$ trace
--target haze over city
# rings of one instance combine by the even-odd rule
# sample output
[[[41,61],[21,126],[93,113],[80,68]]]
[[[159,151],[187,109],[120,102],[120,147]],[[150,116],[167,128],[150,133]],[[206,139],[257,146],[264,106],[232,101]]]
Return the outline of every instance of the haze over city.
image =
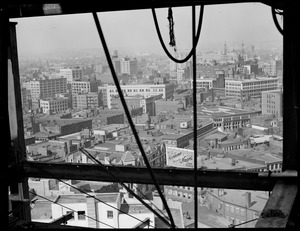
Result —
[[[203,19],[201,36],[198,45],[198,51],[212,51],[222,50],[226,41],[228,47],[240,48],[242,41],[247,47],[253,45],[257,48],[278,48],[282,46],[282,36],[277,30],[272,19],[270,7],[262,4],[254,3],[249,3],[245,4],[227,4],[215,6],[205,6],[205,10]],[[34,57],[57,53],[63,53],[71,50],[100,48],[102,51],[102,47],[93,19],[92,14],[78,14],[76,15],[70,15],[13,19],[10,21],[18,22],[17,29],[19,57],[28,56]],[[155,28],[152,15],[150,8],[149,10],[140,10],[98,13],[99,19],[110,51],[117,50],[121,53],[133,54],[140,53],[163,53]],[[191,7],[178,7],[173,9],[175,38],[178,50],[182,51],[191,49],[191,28],[192,22],[191,11]],[[168,29],[168,22],[167,18],[168,12],[168,8],[156,9],[161,32],[166,44],[169,42]],[[199,7],[197,7],[197,16],[196,21],[198,25]]]

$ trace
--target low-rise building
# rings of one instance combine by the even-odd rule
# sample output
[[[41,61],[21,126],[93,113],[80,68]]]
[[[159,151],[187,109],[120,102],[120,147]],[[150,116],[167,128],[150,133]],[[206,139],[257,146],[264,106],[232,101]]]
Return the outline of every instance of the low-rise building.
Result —
[[[36,119],[40,124],[40,131],[43,132],[49,132],[52,134],[58,134],[61,136],[71,134],[73,133],[82,131],[84,129],[92,129],[92,119],[84,119],[76,118],[66,119],[62,119],[55,117],[56,118],[50,117],[43,117],[45,118]]]
[[[257,221],[258,220],[250,221],[259,217],[269,197],[268,192],[260,191],[234,190],[230,189],[208,189],[206,193],[205,201],[208,208],[212,210],[217,212],[228,220],[232,224],[236,225],[241,224],[241,228],[254,228]],[[244,222],[248,223],[242,224]]]

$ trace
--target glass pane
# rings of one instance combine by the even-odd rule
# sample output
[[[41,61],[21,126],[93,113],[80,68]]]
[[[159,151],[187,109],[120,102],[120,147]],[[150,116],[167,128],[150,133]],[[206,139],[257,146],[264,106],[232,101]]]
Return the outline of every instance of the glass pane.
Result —
[[[196,89],[193,89],[193,67],[191,59],[183,64],[174,63],[165,55],[158,41],[150,9],[144,10],[98,13],[109,50],[115,72],[137,135],[135,137],[101,45],[92,16],[87,14],[15,19],[17,27],[20,77],[25,140],[28,160],[49,163],[93,164],[120,166],[124,165],[145,167],[147,160],[152,168],[196,168],[200,170],[227,170],[265,172],[281,172],[282,160],[282,99],[283,95],[282,74],[282,37],[276,28],[272,19],[270,7],[262,4],[225,4],[205,7],[200,39],[197,47],[196,68]],[[197,204],[199,227],[226,227],[239,224],[243,227],[253,227],[255,222],[242,224],[256,218],[262,210],[266,201],[264,192],[221,189],[198,188],[198,202],[194,201],[194,188],[189,186],[160,185],[178,227],[193,228],[195,220],[194,213]],[[101,188],[107,188],[117,195],[116,205],[142,220],[149,214],[152,225],[158,228],[167,226],[154,213],[144,212],[140,203],[135,209],[122,206],[121,194],[128,195],[127,202],[137,200],[120,182],[99,182],[67,181],[85,192],[101,196]],[[138,224],[136,219],[126,217],[124,213],[108,209],[106,213],[99,213],[99,219],[83,218],[89,214],[87,203],[73,208],[76,212],[68,224],[88,227],[109,227],[118,218],[120,227],[131,228]],[[173,11],[175,26],[176,49],[168,47],[169,51],[180,60],[191,50],[191,7],[175,7]],[[81,198],[82,193],[55,179],[29,179],[29,187],[42,196],[65,201]],[[152,202],[168,216],[155,185],[138,184],[133,181],[126,186],[143,199]],[[156,9],[161,31],[166,45],[169,40],[168,8]],[[50,207],[41,205],[46,216],[35,218],[49,222],[67,213],[68,209],[60,210],[58,204],[49,217]],[[194,156],[194,132],[195,126],[197,131],[197,154]],[[136,138],[140,141],[147,159],[144,159]],[[103,226],[96,220],[109,219],[107,225]],[[197,124],[194,123],[193,110],[197,110]],[[193,166],[196,155],[198,166]],[[192,100],[196,90],[196,103]],[[197,6],[197,18],[201,12]],[[231,201],[238,196],[241,200]],[[84,154],[81,149],[86,150],[89,154]]]

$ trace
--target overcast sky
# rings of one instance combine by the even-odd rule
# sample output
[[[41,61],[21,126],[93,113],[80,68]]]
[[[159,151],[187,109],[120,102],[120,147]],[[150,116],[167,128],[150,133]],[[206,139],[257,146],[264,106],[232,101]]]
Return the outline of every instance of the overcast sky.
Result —
[[[268,47],[282,43],[282,37],[276,28],[271,15],[271,10],[269,6],[257,3],[248,3],[246,4],[229,4],[210,6],[205,6],[202,28],[198,49],[203,50],[222,50],[225,42],[230,46],[243,43],[247,46],[255,45],[256,48],[265,46]],[[18,22],[17,29],[18,48],[20,56],[25,55],[41,55],[50,52],[52,53],[61,50],[71,50],[83,48],[102,48],[93,19],[92,14],[79,14],[73,15],[40,17],[17,19],[10,20]],[[116,49],[127,52],[163,52],[156,33],[151,10],[143,10],[125,11],[98,13],[101,24],[110,52]],[[191,7],[184,7],[182,8],[173,8],[175,36],[177,46],[179,50],[189,49],[191,46],[191,27],[192,23],[191,12]],[[168,8],[156,10],[160,27],[166,44],[169,42],[168,33],[168,20],[167,22]],[[199,6],[196,11],[199,13]]]

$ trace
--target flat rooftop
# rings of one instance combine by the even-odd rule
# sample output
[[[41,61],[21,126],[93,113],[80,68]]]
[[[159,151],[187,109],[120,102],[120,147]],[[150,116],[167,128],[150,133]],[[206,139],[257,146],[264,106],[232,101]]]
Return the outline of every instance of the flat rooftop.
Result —
[[[51,206],[52,202],[48,201],[39,201],[42,199],[38,199],[35,203],[34,207],[31,210],[31,218],[32,220],[36,220],[43,219],[41,220],[48,219],[52,219],[52,211]]]
[[[197,107],[197,115],[200,116],[210,116],[214,117],[225,116],[236,116],[254,113],[257,112],[254,110],[250,110],[234,108],[230,107],[218,106],[199,106],[201,107]]]
[[[230,223],[229,221],[228,221],[223,217],[219,214],[207,208],[208,207],[198,205],[198,227],[201,228],[227,228]],[[194,202],[184,202],[186,203],[182,203],[182,211],[185,215],[188,211],[189,216],[190,214],[191,219],[189,220],[184,217],[184,221],[187,226],[189,223],[193,223],[195,218],[194,215]]]
[[[228,189],[224,189],[224,193],[225,192],[223,196],[218,196],[218,189],[211,189],[210,193],[218,197],[225,202],[226,202],[241,206],[241,207],[245,207],[245,200],[246,202],[245,195],[248,191],[249,192],[251,193],[251,205],[249,209],[251,209],[257,211],[262,211],[269,197],[268,192],[262,191],[256,191],[242,190]]]
[[[223,157],[219,157],[215,156],[205,160],[205,159],[201,162],[201,166],[205,167],[209,169],[229,170],[235,169],[236,170],[240,169],[241,170],[245,170],[248,168],[252,168],[261,167],[262,165],[245,161],[239,160],[235,162],[235,165],[232,165],[232,160],[231,158]]]
[[[104,130],[108,132],[113,132],[119,129],[123,129],[128,127],[128,125],[122,124],[112,124],[104,126],[103,126],[96,128],[92,129],[95,131],[102,131]]]
[[[239,156],[248,157],[246,158],[253,159],[263,161],[267,163],[278,162],[282,161],[282,159],[274,156],[268,153],[260,152],[262,151],[256,151],[251,149],[247,149],[245,150],[231,150],[230,153],[231,154]]]
[[[73,194],[69,195],[59,195],[57,198],[56,203],[63,204],[83,203],[85,203],[87,202],[87,198],[86,194]],[[90,192],[90,195],[96,198],[98,198],[94,200],[99,202],[102,201],[108,203],[112,203],[116,202],[119,195],[119,193],[111,193],[91,194]]]

